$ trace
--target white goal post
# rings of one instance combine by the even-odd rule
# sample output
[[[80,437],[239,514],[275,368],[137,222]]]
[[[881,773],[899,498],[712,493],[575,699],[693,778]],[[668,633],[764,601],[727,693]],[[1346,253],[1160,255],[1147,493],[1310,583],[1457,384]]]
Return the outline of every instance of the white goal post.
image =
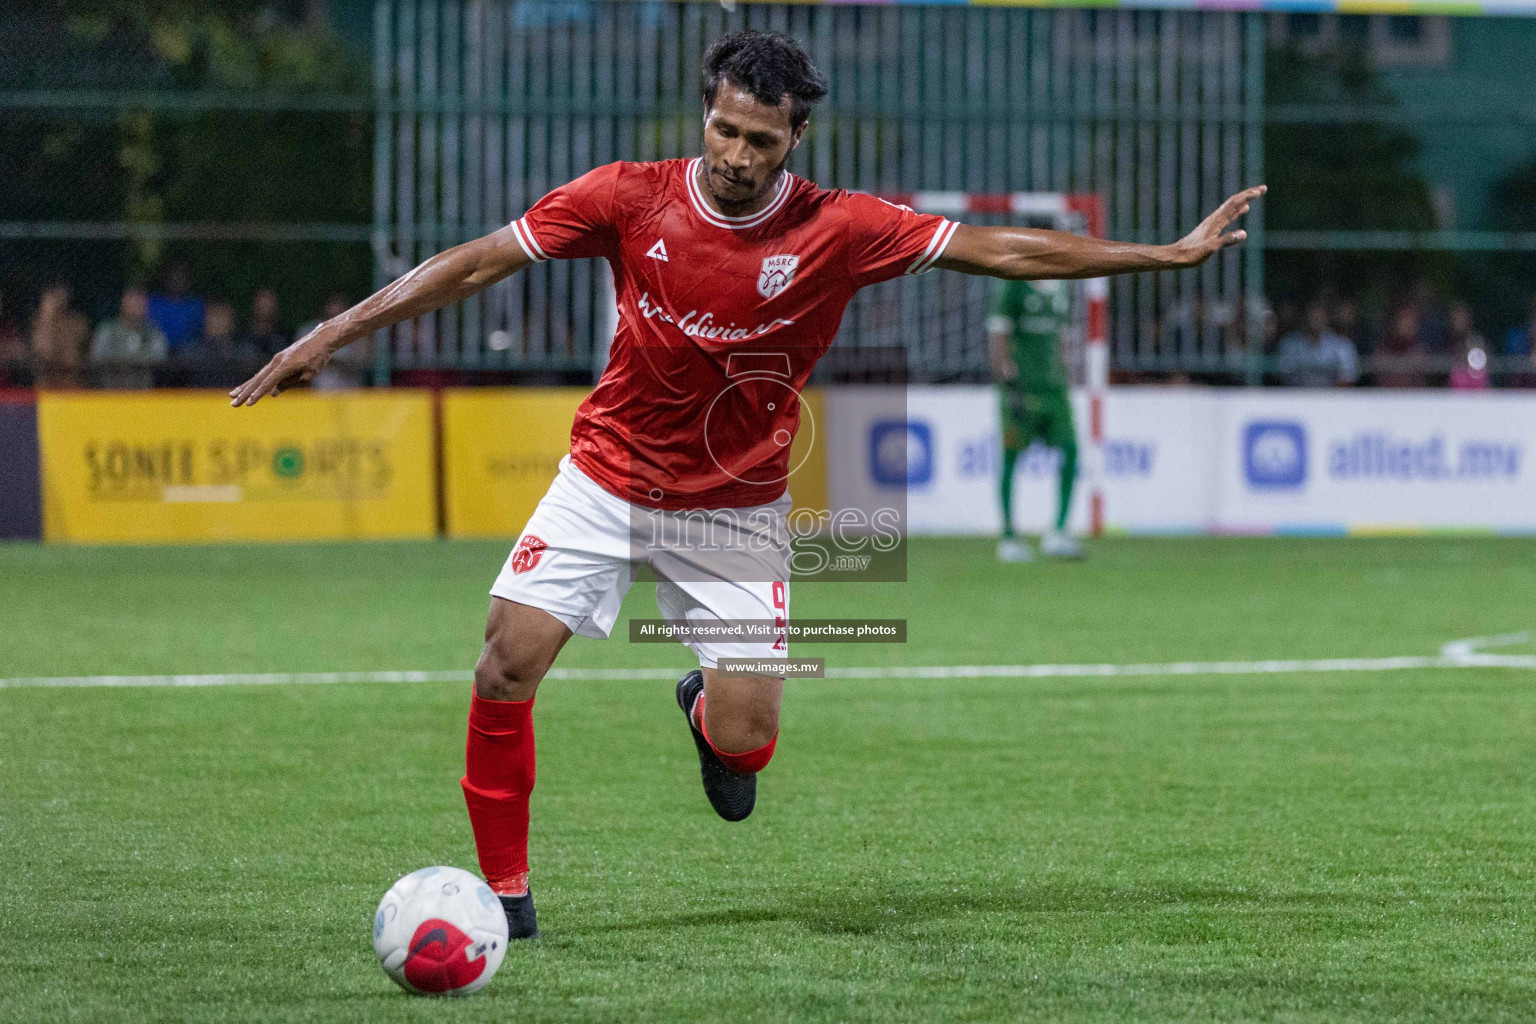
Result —
[[[1025,192],[992,194],[940,191],[909,193],[878,193],[882,199],[910,207],[918,212],[938,214],[955,219],[988,223],[1006,223],[1037,219],[1047,219],[1055,228],[1104,238],[1108,214],[1104,198],[1099,194]],[[1102,533],[1104,518],[1103,479],[1104,396],[1108,383],[1108,281],[1102,278],[1083,281],[1084,328],[1083,335],[1083,380],[1088,397],[1087,457],[1082,461],[1089,504],[1090,531],[1095,537]]]

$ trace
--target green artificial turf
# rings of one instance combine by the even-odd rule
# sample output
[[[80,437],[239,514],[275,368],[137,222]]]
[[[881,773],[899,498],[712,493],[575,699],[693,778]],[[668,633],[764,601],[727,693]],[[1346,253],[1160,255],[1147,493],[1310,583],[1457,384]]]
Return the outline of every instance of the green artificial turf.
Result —
[[[1005,1021],[1527,1021],[1536,1011],[1536,673],[1485,669],[1168,678],[790,681],[780,744],[752,819],[733,827],[713,817],[699,789],[696,758],[666,682],[549,682],[541,695],[532,859],[544,941],[514,947],[488,990],[462,1002],[409,998],[376,968],[368,936],[374,904],[398,875],[432,862],[476,867],[459,790],[467,683],[0,690],[0,1021]],[[800,647],[837,665],[945,665],[1433,655],[1446,640],[1536,628],[1536,541],[1431,538],[1355,540],[1106,540],[1085,564],[996,565],[983,541],[915,541],[906,584],[796,586],[794,615],[905,617],[907,645]],[[503,544],[411,544],[91,549],[0,546],[0,676],[469,668]],[[683,648],[576,640],[561,665],[688,667]],[[650,587],[636,586],[625,612],[655,615]]]

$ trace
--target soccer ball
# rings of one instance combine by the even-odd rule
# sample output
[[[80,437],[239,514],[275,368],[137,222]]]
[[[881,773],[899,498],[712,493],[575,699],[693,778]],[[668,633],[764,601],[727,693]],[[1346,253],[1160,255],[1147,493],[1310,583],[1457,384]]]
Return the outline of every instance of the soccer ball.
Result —
[[[402,987],[413,994],[466,995],[488,984],[502,962],[508,942],[508,926],[502,904],[486,883],[470,872],[455,867],[437,866],[420,869],[399,879],[383,897],[374,919],[373,944],[384,971]]]

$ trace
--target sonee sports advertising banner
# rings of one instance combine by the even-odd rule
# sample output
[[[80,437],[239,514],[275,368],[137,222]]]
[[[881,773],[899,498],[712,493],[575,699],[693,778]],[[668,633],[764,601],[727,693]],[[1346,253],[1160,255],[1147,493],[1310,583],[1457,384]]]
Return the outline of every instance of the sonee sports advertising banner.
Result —
[[[43,393],[37,407],[43,470],[44,533],[47,540],[73,542],[177,542],[431,537],[436,528],[431,396],[427,392],[401,391],[339,395],[296,393],[237,411],[221,393]]]
[[[449,537],[517,537],[557,474],[560,461],[570,450],[572,419],[588,388],[469,388],[444,391],[442,412],[445,521]],[[799,395],[802,406],[802,426],[791,447],[791,463],[798,467],[790,484],[796,509],[820,509],[826,506],[826,443],[823,394],[811,387]]]
[[[569,451],[573,416],[589,389],[573,388],[479,388],[446,390],[442,396],[443,458],[445,527],[450,537],[516,537],[557,475],[560,459]]]

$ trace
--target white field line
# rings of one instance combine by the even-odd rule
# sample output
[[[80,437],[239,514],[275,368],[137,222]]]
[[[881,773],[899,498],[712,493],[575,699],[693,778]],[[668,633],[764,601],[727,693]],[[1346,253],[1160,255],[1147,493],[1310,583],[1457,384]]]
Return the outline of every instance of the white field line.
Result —
[[[1448,642],[1441,647],[1441,655],[1454,657],[1474,654],[1479,648],[1518,646],[1532,641],[1536,636],[1531,630],[1481,637],[1476,637]]]
[[[1429,656],[1243,661],[1195,661],[1164,663],[913,666],[827,668],[828,679],[1084,678],[1372,672],[1424,669],[1500,668],[1536,671],[1536,655],[1502,655],[1469,653]],[[398,683],[471,682],[472,672],[458,671],[387,671],[365,672],[42,677],[0,678],[0,689],[32,687],[187,687],[351,683]],[[546,679],[579,681],[672,680],[680,673],[678,668],[630,669],[556,669],[550,670]]]
[[[1061,664],[827,669],[827,677],[856,679],[879,678],[1041,678],[1221,675],[1358,672],[1376,672],[1412,669],[1456,669],[1474,667],[1536,669],[1536,655],[1472,655],[1459,656],[1406,656],[1402,657],[1125,664]]]
[[[307,673],[254,673],[112,676],[35,677],[0,678],[0,688],[43,687],[199,687],[237,685],[325,684],[336,683],[418,683],[472,681],[472,672],[465,670],[450,671],[394,671]]]

